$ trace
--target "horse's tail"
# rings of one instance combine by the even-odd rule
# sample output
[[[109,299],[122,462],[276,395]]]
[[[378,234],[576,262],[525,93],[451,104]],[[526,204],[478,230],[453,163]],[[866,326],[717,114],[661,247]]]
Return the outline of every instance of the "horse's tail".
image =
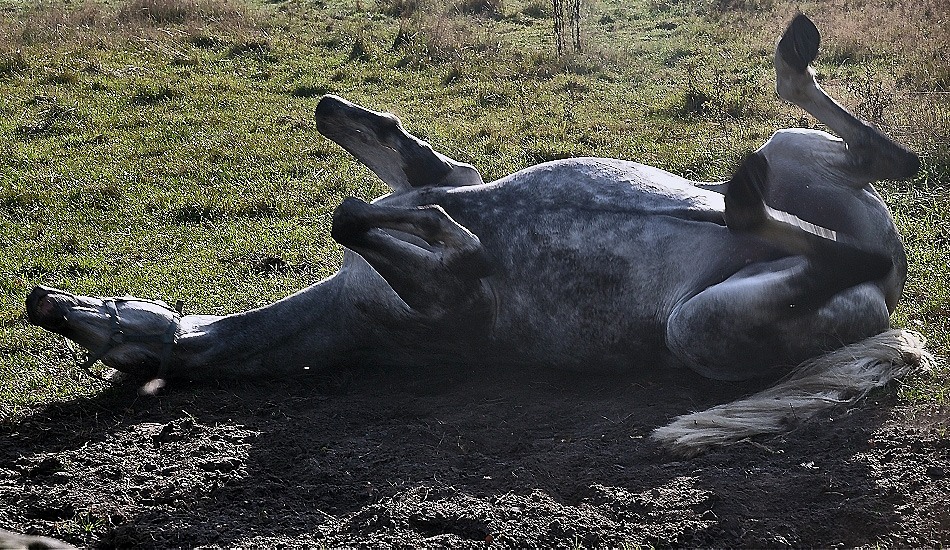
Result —
[[[751,396],[702,411],[680,416],[669,424],[654,430],[652,437],[682,455],[693,456],[712,447],[736,442],[760,434],[773,434],[788,431],[799,421],[808,419],[824,409],[857,401],[871,391],[916,369],[929,369],[935,359],[925,348],[926,338],[915,332],[904,330],[890,330],[802,363],[775,385]]]

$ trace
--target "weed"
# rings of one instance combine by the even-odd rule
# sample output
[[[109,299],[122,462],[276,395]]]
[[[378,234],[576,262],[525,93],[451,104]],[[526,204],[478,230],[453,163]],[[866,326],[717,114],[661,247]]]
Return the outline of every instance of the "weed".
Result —
[[[550,4],[549,2],[543,2],[539,0],[531,0],[522,7],[521,13],[529,17],[537,19],[547,18],[551,16],[551,12],[549,8]]]
[[[329,90],[325,85],[313,84],[300,84],[293,88],[290,93],[293,97],[304,98],[311,98],[323,96],[329,92]]]
[[[442,78],[441,83],[443,86],[447,86],[457,81],[461,76],[461,70],[458,65],[452,65],[449,69],[445,76]]]
[[[35,96],[31,103],[41,108],[34,120],[18,125],[15,129],[16,134],[22,137],[34,137],[62,135],[71,131],[71,121],[76,118],[77,113],[75,108],[62,105],[57,98],[46,96]]]
[[[224,46],[224,41],[217,37],[206,32],[203,30],[190,35],[187,39],[186,42],[198,48],[207,49],[216,49]]]
[[[863,97],[862,101],[857,108],[857,115],[864,119],[879,124],[883,122],[885,114],[891,106],[893,102],[893,93],[886,91],[881,83],[874,81],[870,69],[867,69],[861,92]]]
[[[233,57],[246,56],[261,61],[266,61],[270,62],[276,60],[272,53],[270,43],[267,39],[261,38],[248,38],[236,41],[228,48],[228,56]]]
[[[456,8],[459,13],[470,15],[486,16],[496,18],[500,18],[504,16],[504,5],[503,0],[457,0]]]
[[[140,85],[132,95],[130,100],[133,105],[146,106],[172,99],[178,95],[176,91],[165,85],[147,84],[149,85]]]
[[[774,0],[712,0],[708,8],[714,11],[723,12],[733,10],[749,11],[753,12],[760,11],[770,11],[775,8],[775,4]]]
[[[77,83],[79,80],[79,76],[74,71],[66,69],[55,71],[47,76],[45,80],[47,83],[59,85],[71,85]]]
[[[402,18],[407,18],[415,14],[419,9],[421,4],[421,0],[377,0],[377,6],[380,12],[390,16]]]
[[[7,53],[0,53],[0,77],[9,76],[20,74],[27,70],[28,66],[20,50]]]
[[[366,39],[364,33],[357,34],[353,42],[348,58],[349,61],[361,61],[365,62],[371,60],[371,48],[370,44]]]
[[[169,213],[171,219],[178,223],[214,223],[227,218],[236,219],[250,219],[271,218],[279,216],[279,207],[274,201],[268,200],[228,199],[221,201],[210,198],[197,204],[190,204],[174,208]]]

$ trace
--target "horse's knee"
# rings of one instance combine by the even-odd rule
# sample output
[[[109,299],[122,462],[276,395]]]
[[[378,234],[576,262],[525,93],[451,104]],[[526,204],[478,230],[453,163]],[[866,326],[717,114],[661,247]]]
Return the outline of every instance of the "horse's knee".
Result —
[[[431,319],[442,319],[462,311],[486,309],[490,296],[481,280],[492,272],[492,263],[478,237],[452,219],[442,208],[437,206],[405,207],[366,202],[356,199],[347,199],[334,211],[331,235],[336,241],[359,254],[385,279],[400,298],[415,311]]]

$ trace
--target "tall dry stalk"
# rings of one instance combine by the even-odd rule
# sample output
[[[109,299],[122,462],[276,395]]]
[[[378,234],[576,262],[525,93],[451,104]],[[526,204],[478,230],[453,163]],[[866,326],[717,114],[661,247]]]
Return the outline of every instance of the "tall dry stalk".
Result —
[[[571,39],[574,52],[580,52],[582,48],[581,45],[581,31],[580,26],[581,0],[569,0],[569,5],[565,6],[564,0],[552,0],[554,31],[555,36],[557,53],[560,57],[565,51],[564,24],[565,11],[568,11],[571,25]]]

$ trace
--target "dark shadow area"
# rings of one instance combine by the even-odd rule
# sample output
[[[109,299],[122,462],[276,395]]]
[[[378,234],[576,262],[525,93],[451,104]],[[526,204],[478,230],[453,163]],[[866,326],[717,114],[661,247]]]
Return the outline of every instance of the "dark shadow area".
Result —
[[[709,381],[684,371],[653,377],[450,370],[446,368],[382,373],[352,371],[347,380],[331,377],[249,383],[176,385],[159,397],[140,397],[132,384],[109,388],[93,398],[48,406],[14,424],[0,427],[0,527],[55,536],[88,547],[136,547],[358,545],[484,546],[487,541],[503,547],[644,544],[659,546],[853,546],[893,539],[911,542],[897,507],[910,500],[901,487],[884,485],[861,453],[883,452],[874,435],[889,416],[891,398],[884,394],[865,408],[814,420],[782,438],[742,443],[689,460],[673,457],[648,438],[650,431],[676,415],[737,398],[758,388]]]

